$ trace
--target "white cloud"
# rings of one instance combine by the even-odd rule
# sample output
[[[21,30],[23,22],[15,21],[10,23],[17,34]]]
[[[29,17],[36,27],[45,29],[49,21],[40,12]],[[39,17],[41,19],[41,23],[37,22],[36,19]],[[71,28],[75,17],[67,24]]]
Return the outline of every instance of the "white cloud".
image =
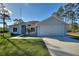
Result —
[[[4,11],[8,12],[7,11],[9,12],[7,13],[5,14],[12,14],[12,13],[9,9],[5,8],[4,7]],[[0,8],[0,13],[3,13],[3,8]]]
[[[3,7],[2,6],[5,6],[4,9],[5,13],[11,15],[13,13],[6,7],[8,5],[4,3],[2,3],[2,5],[0,3],[0,13],[4,14],[3,13]]]

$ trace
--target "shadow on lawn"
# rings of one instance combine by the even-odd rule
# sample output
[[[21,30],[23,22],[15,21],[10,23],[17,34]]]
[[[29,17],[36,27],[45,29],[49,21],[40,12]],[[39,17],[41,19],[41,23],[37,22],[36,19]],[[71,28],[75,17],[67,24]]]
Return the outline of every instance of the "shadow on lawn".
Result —
[[[24,55],[31,56],[31,53],[29,53],[15,44],[15,43],[8,39],[7,40],[7,41],[17,48],[19,50],[23,52],[23,54],[24,52],[23,57]]]

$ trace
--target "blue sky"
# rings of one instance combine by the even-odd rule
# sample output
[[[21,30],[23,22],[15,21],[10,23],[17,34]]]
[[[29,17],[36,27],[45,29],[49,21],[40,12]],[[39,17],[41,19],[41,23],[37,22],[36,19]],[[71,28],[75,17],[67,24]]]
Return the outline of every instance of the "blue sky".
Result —
[[[12,12],[11,17],[11,21],[7,23],[9,24],[12,24],[14,19],[17,18],[21,18],[25,21],[33,21],[34,20],[41,21],[47,18],[48,17],[59,8],[59,7],[65,5],[62,3],[9,3],[4,5]],[[20,15],[20,11],[21,9],[21,13]]]

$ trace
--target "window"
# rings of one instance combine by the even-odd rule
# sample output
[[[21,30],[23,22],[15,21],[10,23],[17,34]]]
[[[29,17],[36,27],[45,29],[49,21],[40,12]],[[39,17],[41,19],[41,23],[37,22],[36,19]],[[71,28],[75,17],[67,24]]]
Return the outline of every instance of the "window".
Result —
[[[17,32],[17,28],[13,28],[13,32]]]
[[[32,26],[30,24],[27,26]]]
[[[34,32],[35,30],[35,28],[31,28],[31,31]]]

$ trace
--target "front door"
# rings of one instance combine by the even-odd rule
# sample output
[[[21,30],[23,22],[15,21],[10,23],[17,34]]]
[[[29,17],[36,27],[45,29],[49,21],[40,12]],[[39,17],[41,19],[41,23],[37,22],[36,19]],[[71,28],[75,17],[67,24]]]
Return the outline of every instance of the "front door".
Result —
[[[26,33],[26,25],[22,25],[21,32],[21,33],[25,35]]]

